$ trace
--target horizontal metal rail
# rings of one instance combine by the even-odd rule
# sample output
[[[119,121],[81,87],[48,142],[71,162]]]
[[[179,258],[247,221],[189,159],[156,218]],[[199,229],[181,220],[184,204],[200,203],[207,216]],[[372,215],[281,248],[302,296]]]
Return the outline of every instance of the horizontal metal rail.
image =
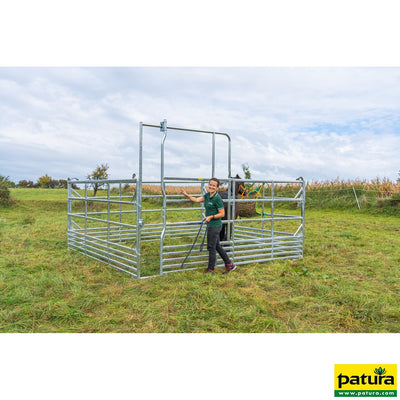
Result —
[[[127,223],[125,223],[104,219],[97,218],[85,216],[86,215],[73,214],[69,213],[66,215],[71,216],[83,219],[87,221],[92,221],[110,224],[117,226],[124,226],[130,227],[135,226]]]
[[[120,266],[111,264],[106,262],[104,258],[104,257],[97,256],[97,254],[90,251],[86,251],[84,250],[80,247],[75,247],[71,244],[71,249],[75,251],[93,259],[97,261],[104,262],[114,268],[123,272],[130,274],[133,278],[137,278],[138,277],[137,273],[130,271],[129,266],[128,269],[127,269]]]
[[[125,211],[121,210],[123,211],[100,211],[86,212],[88,213],[82,212],[77,212],[70,215],[72,215],[76,216],[77,215],[83,216],[100,215],[115,215],[119,216],[125,214],[136,214],[136,211]]]
[[[136,255],[132,250],[131,248],[124,245],[113,242],[111,243],[107,240],[99,237],[89,236],[83,233],[75,232],[76,237],[80,238],[81,241],[85,241],[89,243],[96,243],[101,248],[112,249],[110,250],[115,251],[121,254],[124,254],[131,258],[132,256],[133,260],[136,256]]]
[[[229,134],[221,132],[209,131],[203,130],[189,129],[173,127],[168,126],[168,130],[182,131],[187,132],[199,133],[212,134],[222,135],[227,137],[229,141],[231,140]],[[143,122],[142,126],[147,127],[160,128],[160,125],[144,124]]]
[[[111,263],[113,262],[132,268],[136,267],[137,260],[136,256],[134,256],[128,253],[122,252],[120,250],[116,250],[110,247],[104,246],[97,242],[93,240],[81,240],[81,238],[77,238],[69,235],[69,245],[72,246],[78,247],[85,251],[91,250],[91,253],[103,257],[103,259],[107,259],[107,262]],[[123,253],[130,258],[124,257]],[[82,247],[84,244],[84,249]]]
[[[109,179],[102,179],[98,180],[69,180],[70,183],[75,185],[86,184],[92,185],[95,184],[102,184],[100,185],[109,184],[123,184],[128,183],[135,184],[137,183],[137,179],[119,179],[115,180]]]
[[[134,263],[130,264],[125,263],[119,260],[128,261],[124,258],[113,254],[114,257],[110,256],[110,249],[104,250],[100,249],[89,242],[86,242],[83,249],[81,241],[74,241],[72,237],[68,245],[75,250],[79,250],[84,253],[88,253],[94,256],[96,256],[103,261],[106,261],[110,265],[117,265],[120,267],[124,267],[135,271],[137,270]],[[118,260],[114,258],[115,257],[119,259]]]
[[[98,197],[90,198],[85,198],[71,197],[73,198],[69,198],[69,200],[78,201],[82,201],[110,204],[118,204],[133,205],[137,204],[135,202],[118,200],[103,198]]]

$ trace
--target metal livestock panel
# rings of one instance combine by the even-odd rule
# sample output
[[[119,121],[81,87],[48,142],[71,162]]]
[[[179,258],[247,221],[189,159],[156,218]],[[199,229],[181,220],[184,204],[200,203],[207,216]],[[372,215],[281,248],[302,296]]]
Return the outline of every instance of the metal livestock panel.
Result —
[[[109,265],[115,268],[128,273],[135,278],[140,277],[140,255],[138,249],[138,237],[140,237],[140,224],[137,209],[136,193],[129,195],[125,194],[122,185],[136,185],[137,180],[100,180],[95,183],[106,187],[106,196],[89,196],[89,191],[94,182],[89,180],[85,181],[69,180],[68,185],[67,215],[68,221],[67,233],[68,243],[68,248]]]
[[[227,190],[227,220],[223,222],[227,231],[227,241],[221,242],[236,265],[259,263],[284,258],[294,259],[303,257],[305,224],[305,182],[303,178],[291,181],[281,181],[241,179],[249,192],[248,196],[235,196],[235,179],[231,177],[231,141],[228,134],[216,132],[167,127],[165,119],[160,125],[147,125],[140,122],[139,135],[139,175],[137,179],[91,181],[93,180],[68,180],[68,247],[72,250],[79,252],[129,274],[135,279],[206,267],[208,256],[206,245],[201,249],[206,226],[201,223],[205,216],[203,203],[191,203],[180,193],[171,191],[171,187],[194,187],[198,195],[206,193],[206,184],[209,178],[166,177],[164,170],[164,159],[167,130],[206,134],[212,135],[212,155],[211,176],[215,176],[216,164],[215,136],[220,135],[228,140],[227,179],[220,179]],[[159,128],[162,132],[161,145],[161,181],[143,182],[143,133],[146,128]],[[97,197],[89,196],[90,189],[95,183],[104,187]],[[245,208],[254,210],[253,214],[235,219],[236,210],[240,213]],[[218,257],[217,267],[225,267]]]

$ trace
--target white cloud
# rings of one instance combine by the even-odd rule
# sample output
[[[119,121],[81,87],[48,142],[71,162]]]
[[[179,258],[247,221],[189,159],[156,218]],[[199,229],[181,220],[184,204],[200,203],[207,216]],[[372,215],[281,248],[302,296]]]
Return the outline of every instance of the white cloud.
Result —
[[[395,180],[398,170],[396,150],[399,145],[400,68],[42,68],[1,68],[0,73],[0,135],[1,173],[17,181],[21,179],[35,179],[45,173],[60,178],[74,174],[83,177],[101,162],[109,162],[112,178],[125,178],[137,171],[138,155],[138,121],[155,124],[166,118],[171,126],[228,132],[232,138],[232,174],[241,173],[241,164],[248,163],[256,179],[295,178],[300,175],[310,179],[388,177]],[[166,146],[166,169],[169,174],[185,176],[208,176],[211,172],[211,140],[195,134],[176,135],[169,131]],[[160,131],[146,132],[144,151],[146,163],[145,174],[159,180]],[[217,140],[217,174],[227,174],[227,144]],[[13,155],[15,162],[6,161],[4,151]]]

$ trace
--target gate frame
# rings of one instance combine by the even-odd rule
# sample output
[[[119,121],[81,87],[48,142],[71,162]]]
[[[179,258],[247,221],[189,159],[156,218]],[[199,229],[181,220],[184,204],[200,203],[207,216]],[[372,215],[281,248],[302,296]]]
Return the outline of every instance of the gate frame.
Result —
[[[169,227],[183,227],[190,235],[198,230],[199,223],[188,221],[173,223],[167,223],[167,205],[166,182],[201,183],[201,194],[205,190],[204,185],[211,178],[197,178],[165,177],[165,158],[164,153],[168,130],[212,135],[212,166],[211,177],[215,176],[216,153],[215,142],[216,134],[226,137],[228,141],[228,178],[220,179],[222,183],[228,183],[228,199],[224,201],[228,203],[227,230],[228,237],[233,237],[225,243],[231,251],[231,259],[238,265],[246,264],[253,261],[235,261],[235,250],[244,247],[244,253],[254,251],[246,249],[245,239],[239,240],[235,239],[235,208],[239,206],[241,202],[262,202],[263,208],[265,203],[271,203],[271,218],[251,219],[251,221],[262,220],[262,237],[247,240],[247,246],[266,249],[271,245],[271,256],[254,262],[263,262],[273,260],[277,258],[287,258],[294,259],[303,257],[305,226],[305,180],[301,177],[293,181],[271,181],[240,179],[246,183],[263,183],[263,194],[262,199],[235,198],[235,179],[231,177],[231,137],[226,133],[211,131],[169,127],[165,119],[158,125],[139,123],[139,170],[137,179],[95,181],[91,180],[77,181],[68,180],[68,248],[79,252],[128,273],[134,278],[145,278],[163,275],[167,273],[196,269],[201,267],[192,267],[166,270],[164,262],[168,247],[164,245],[166,234]],[[110,257],[101,256],[90,254],[93,249],[88,249],[87,243],[95,240],[87,229],[87,201],[99,201],[107,203],[108,217],[106,235],[109,249],[110,225],[114,224],[110,219],[110,204],[121,202],[121,187],[122,183],[136,185],[135,194],[129,203],[133,206],[132,213],[136,214],[136,224],[130,226],[135,235],[129,238],[134,240],[136,245],[129,248],[119,244],[124,254],[126,249],[130,249],[130,254],[132,258],[132,269],[118,266]],[[157,227],[161,229],[159,238],[160,242],[160,266],[158,275],[142,276],[141,271],[141,249],[143,229],[145,229],[142,216],[143,210],[142,206],[143,198],[142,188],[143,182],[143,133],[144,127],[159,128],[162,133],[161,144],[161,155],[160,182],[148,182],[154,184],[161,184],[161,193],[162,203],[162,208],[148,211],[161,213],[161,224],[151,224],[154,228],[157,236]],[[300,221],[300,225],[294,235],[283,231],[281,236],[276,236],[274,230],[274,210],[275,202],[300,202],[301,210],[301,216],[279,215],[280,219],[296,219]],[[278,184],[294,184],[301,185],[297,194],[291,198],[275,198],[274,193],[274,187]],[[85,201],[85,229],[82,235],[80,226],[74,222],[74,218],[83,216],[73,212],[72,205],[74,201]],[[87,197],[87,187],[95,182],[107,185],[107,198]],[[289,252],[289,256],[274,257],[274,246],[276,241],[282,240],[282,248],[296,249]],[[110,187],[113,183],[119,185],[119,200],[114,200],[110,194]],[[264,221],[271,221],[270,241],[264,237]],[[73,189],[72,184],[85,184],[85,196],[80,195]],[[264,184],[271,184],[271,194],[270,198],[264,198]],[[286,247],[285,235],[294,239],[293,247]],[[204,204],[199,207],[186,208],[200,211],[201,218],[204,218]],[[79,235],[83,236],[83,243],[76,239]],[[187,201],[175,199],[168,201]]]

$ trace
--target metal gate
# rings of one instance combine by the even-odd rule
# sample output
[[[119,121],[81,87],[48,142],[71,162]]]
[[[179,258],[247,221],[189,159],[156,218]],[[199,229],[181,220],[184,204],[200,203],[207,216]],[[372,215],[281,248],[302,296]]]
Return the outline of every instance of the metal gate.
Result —
[[[216,176],[216,152],[215,139],[217,134],[226,138],[228,143],[227,172],[229,178],[219,180],[228,192],[228,211],[227,220],[223,222],[227,229],[228,239],[222,244],[235,264],[240,265],[269,261],[280,258],[296,259],[303,257],[305,209],[305,183],[302,177],[292,181],[242,180],[248,189],[249,196],[238,198],[234,195],[235,179],[231,178],[231,139],[227,133],[168,127],[165,119],[159,126],[140,123],[139,136],[139,175],[137,179],[95,181],[104,187],[102,195],[94,197],[89,195],[89,190],[94,181],[68,181],[68,247],[72,249],[128,273],[135,278],[140,278],[206,267],[209,252],[200,249],[205,227],[201,222],[205,215],[203,203],[192,203],[172,189],[180,186],[189,187],[199,195],[206,193],[209,178],[165,177],[164,160],[167,132],[181,131],[193,134],[211,134],[212,163],[210,176]],[[143,134],[145,128],[161,130],[161,181],[143,181]],[[246,208],[254,211],[235,220],[235,209],[240,211]],[[220,259],[215,267],[224,267]],[[196,236],[199,240],[193,246]],[[190,257],[187,252],[192,248]]]
[[[141,223],[139,218],[138,203],[136,193],[130,194],[125,194],[122,185],[137,185],[137,180],[104,180],[95,181],[99,185],[105,187],[105,194],[94,197],[90,195],[89,191],[94,182],[89,180],[83,181],[68,180],[68,227],[67,232],[68,248],[76,251],[128,273],[135,278],[140,277],[140,232]]]

